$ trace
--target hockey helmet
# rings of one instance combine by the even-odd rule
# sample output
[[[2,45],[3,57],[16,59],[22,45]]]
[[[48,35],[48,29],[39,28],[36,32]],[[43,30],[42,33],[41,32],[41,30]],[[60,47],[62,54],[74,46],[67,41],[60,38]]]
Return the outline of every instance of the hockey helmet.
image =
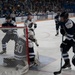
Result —
[[[63,17],[64,19],[68,19],[69,15],[68,13],[64,11],[64,13],[63,11],[60,15],[60,17]]]
[[[75,67],[75,54],[72,59],[72,63]]]

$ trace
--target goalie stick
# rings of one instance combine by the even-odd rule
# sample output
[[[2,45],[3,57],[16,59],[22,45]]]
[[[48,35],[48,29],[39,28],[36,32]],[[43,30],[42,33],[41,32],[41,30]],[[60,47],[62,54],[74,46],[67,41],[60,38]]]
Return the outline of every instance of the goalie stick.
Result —
[[[60,70],[59,71],[55,71],[54,74],[55,75],[57,75],[61,73],[62,69],[62,54],[61,52],[61,57],[60,66]],[[63,43],[64,36],[62,36],[62,41]]]

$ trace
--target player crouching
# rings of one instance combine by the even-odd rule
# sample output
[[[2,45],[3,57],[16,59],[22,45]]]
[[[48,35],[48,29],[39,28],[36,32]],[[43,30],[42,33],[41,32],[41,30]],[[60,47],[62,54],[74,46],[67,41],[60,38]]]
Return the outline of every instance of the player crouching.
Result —
[[[29,68],[29,66],[28,66],[28,62],[26,61],[26,56],[28,55],[26,54],[26,36],[24,35],[19,38],[17,43],[16,43],[16,45],[15,45],[15,51],[14,50],[15,57],[17,61],[17,66],[16,66],[17,68],[21,68],[22,67],[22,72],[23,74],[28,71]],[[34,44],[33,44],[33,41],[36,44],[36,46],[39,46],[35,37],[35,33],[34,33],[34,30],[32,29],[32,25],[30,24],[28,28],[28,46],[30,47],[28,49],[29,49],[29,60],[30,60],[30,66],[33,64],[34,65],[34,64],[37,64],[38,66],[39,62],[38,59],[35,59],[36,56],[34,52]],[[25,30],[24,31],[25,32]],[[23,67],[22,66],[23,66]]]

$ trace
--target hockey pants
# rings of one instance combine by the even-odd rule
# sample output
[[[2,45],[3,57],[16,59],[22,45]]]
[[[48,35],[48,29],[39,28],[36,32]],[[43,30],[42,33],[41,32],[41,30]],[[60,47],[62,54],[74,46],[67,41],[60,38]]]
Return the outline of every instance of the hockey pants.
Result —
[[[16,34],[7,34],[3,37],[2,42],[2,50],[6,51],[6,43],[10,42],[8,41],[10,40],[14,40],[16,43],[18,39],[18,35]]]
[[[75,54],[75,42],[74,44],[73,40],[69,40],[65,39],[61,44],[60,46],[62,54],[62,56],[64,59],[65,60],[69,59],[68,51],[69,51],[71,47],[73,47],[73,51]]]

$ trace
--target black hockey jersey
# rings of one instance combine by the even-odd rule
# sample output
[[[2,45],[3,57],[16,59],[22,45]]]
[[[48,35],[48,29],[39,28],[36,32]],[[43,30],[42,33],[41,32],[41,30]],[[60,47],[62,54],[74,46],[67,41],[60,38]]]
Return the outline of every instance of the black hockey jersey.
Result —
[[[73,21],[69,19],[67,20],[69,21],[62,23],[61,23],[60,27],[61,25],[61,31],[63,29],[62,33],[63,33],[67,34],[65,36],[67,37],[65,38],[69,40],[73,39],[74,41],[75,31],[75,25]]]
[[[58,24],[59,22],[59,17],[58,13],[55,17],[55,23]]]
[[[26,56],[26,40],[24,36],[20,38],[19,37],[18,41],[15,46],[14,54],[15,58],[20,60],[25,58]]]
[[[17,34],[17,29],[13,29],[9,28],[11,29],[2,29],[3,32],[9,34]],[[11,22],[6,22],[2,24],[2,27],[16,27],[16,25],[14,25],[14,21],[9,21]]]

